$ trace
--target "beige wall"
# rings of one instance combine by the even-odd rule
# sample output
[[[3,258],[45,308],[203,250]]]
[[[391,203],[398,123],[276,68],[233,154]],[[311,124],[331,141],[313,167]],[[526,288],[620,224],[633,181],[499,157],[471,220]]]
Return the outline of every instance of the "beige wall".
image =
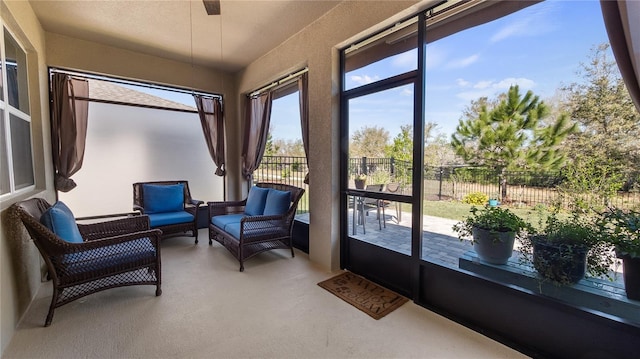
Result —
[[[300,32],[253,63],[238,75],[238,91],[239,97],[297,69],[308,66],[309,70],[310,153],[309,165],[310,169],[310,188],[309,192],[310,210],[310,259],[328,271],[339,269],[339,103],[339,47],[360,38],[411,14],[415,13],[427,2],[407,1],[346,1],[336,7]],[[236,148],[233,153],[238,159],[241,148]]]
[[[15,330],[16,325],[27,308],[40,284],[40,259],[35,247],[20,226],[18,236],[10,236],[6,234],[10,227],[5,220],[5,209],[13,202],[37,195],[53,202],[56,194],[53,189],[48,104],[48,83],[47,66],[98,73],[168,85],[191,88],[224,94],[227,129],[228,164],[227,192],[230,198],[240,198],[246,189],[240,175],[241,149],[241,105],[244,94],[292,71],[309,66],[310,148],[313,155],[310,160],[310,200],[311,204],[310,259],[329,271],[339,268],[339,246],[338,167],[339,157],[338,134],[339,125],[338,48],[415,12],[432,0],[414,1],[348,1],[341,4],[235,76],[203,67],[193,67],[187,64],[45,32],[38,22],[28,2],[0,0],[0,14],[20,42],[28,48],[34,152],[36,163],[36,190],[1,204],[3,223],[0,235],[0,350],[4,351]]]
[[[0,203],[2,211],[2,231],[0,231],[0,350],[4,350],[12,337],[17,323],[35,295],[40,283],[40,258],[35,246],[18,223],[8,218],[6,209],[15,201],[22,200],[36,195],[52,201],[55,197],[52,187],[52,170],[50,144],[47,79],[44,32],[37,20],[28,2],[4,1],[0,2],[0,13],[4,23],[27,52],[28,56],[27,60],[30,104],[32,125],[32,140],[34,153],[36,189]]]

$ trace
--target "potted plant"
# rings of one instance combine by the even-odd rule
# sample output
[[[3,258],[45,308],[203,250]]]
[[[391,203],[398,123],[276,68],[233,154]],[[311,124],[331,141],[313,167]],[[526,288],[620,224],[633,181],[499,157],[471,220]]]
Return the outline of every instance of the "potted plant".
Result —
[[[367,174],[360,174],[356,175],[354,182],[355,181],[356,190],[357,189],[363,189],[365,188],[367,176],[365,175]]]
[[[560,219],[557,213],[553,213],[547,219],[545,224],[540,231],[533,233],[523,241],[521,249],[524,261],[532,264],[543,280],[549,280],[557,284],[573,284],[579,282],[588,272],[591,276],[598,277],[609,276],[610,267],[613,263],[609,241],[602,236],[596,218],[592,216],[575,214],[565,219]]]
[[[459,240],[463,240],[471,236],[475,251],[480,259],[491,264],[506,264],[513,252],[513,248],[516,236],[517,238],[528,232],[531,226],[526,222],[508,209],[487,205],[483,208],[479,209],[475,206],[470,209],[471,215],[466,217],[463,221],[457,223],[453,226],[453,230],[458,233]]]
[[[636,211],[632,210],[624,211],[620,209],[611,208],[603,215],[600,223],[605,235],[615,247],[616,256],[623,260],[623,276],[627,298],[635,300],[640,300],[640,211]]]

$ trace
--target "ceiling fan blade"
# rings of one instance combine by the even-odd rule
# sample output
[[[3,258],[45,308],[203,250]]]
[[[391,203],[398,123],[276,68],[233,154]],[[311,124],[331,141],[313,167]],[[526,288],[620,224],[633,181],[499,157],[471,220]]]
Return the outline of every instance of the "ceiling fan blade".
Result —
[[[204,5],[207,13],[209,15],[220,15],[221,11],[220,4],[220,0],[203,0]]]

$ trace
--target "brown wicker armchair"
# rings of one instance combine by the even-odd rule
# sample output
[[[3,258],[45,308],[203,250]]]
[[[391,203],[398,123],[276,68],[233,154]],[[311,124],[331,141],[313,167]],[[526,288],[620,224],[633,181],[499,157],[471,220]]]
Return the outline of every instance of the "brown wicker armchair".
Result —
[[[161,230],[150,230],[148,216],[139,215],[104,222],[88,224],[77,224],[81,239],[81,243],[71,243],[58,236],[41,223],[41,216],[52,206],[40,197],[16,203],[14,209],[32,238],[47,266],[49,276],[53,285],[53,294],[45,326],[51,325],[55,308],[62,306],[87,295],[111,288],[135,285],[156,285],[156,296],[161,296],[161,265],[160,246]]]
[[[244,271],[244,261],[262,252],[274,249],[290,249],[293,258],[294,254],[292,243],[292,231],[294,219],[298,203],[304,193],[304,189],[284,184],[270,183],[256,183],[256,187],[260,188],[286,192],[290,193],[286,203],[288,208],[283,208],[282,214],[263,214],[264,209],[257,214],[248,213],[247,199],[240,201],[214,202],[208,202],[209,218],[209,244],[212,245],[212,240],[216,240],[231,252],[240,261],[240,272]],[[264,207],[269,205],[262,203]]]
[[[137,182],[133,184],[133,210],[150,216],[151,228],[156,228],[162,230],[163,235],[179,234],[191,231],[193,237],[195,237],[195,243],[198,244],[198,210],[200,205],[204,204],[204,201],[198,200],[191,198],[188,181],[180,180],[172,181]],[[163,213],[158,213],[150,210],[145,204],[145,194],[144,190],[148,185],[155,186],[168,186],[181,185],[184,187],[179,208],[174,211],[159,211]]]

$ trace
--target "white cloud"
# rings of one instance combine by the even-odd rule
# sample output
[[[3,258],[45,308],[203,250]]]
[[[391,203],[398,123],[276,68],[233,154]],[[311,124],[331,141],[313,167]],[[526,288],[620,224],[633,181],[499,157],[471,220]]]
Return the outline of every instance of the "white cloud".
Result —
[[[393,67],[399,68],[408,71],[415,69],[417,66],[417,51],[418,50],[415,49],[405,52],[393,57],[392,63],[391,63]]]
[[[518,85],[521,91],[526,91],[535,87],[536,85],[535,81],[525,78],[506,78],[498,81],[488,80],[479,81],[472,85],[468,82],[460,79],[456,80],[458,84],[463,83],[465,85],[461,88],[473,88],[473,90],[459,92],[456,96],[465,101],[469,101],[476,100],[481,97],[495,97],[497,94],[506,92],[511,85]]]
[[[363,85],[371,83],[379,80],[381,78],[377,75],[372,76],[366,75],[361,75],[363,76],[357,75],[352,75],[350,78],[351,80],[359,85]]]
[[[461,78],[457,78],[459,79],[456,79],[456,84],[460,87],[469,87],[471,86],[471,82],[465,80]]]
[[[479,54],[475,54],[465,58],[452,61],[448,63],[446,67],[449,69],[455,69],[464,68],[474,63],[479,59]]]
[[[414,93],[412,89],[408,88],[404,88],[403,90],[402,88],[401,95],[404,96],[413,96]]]
[[[557,12],[555,4],[551,3],[544,7],[535,7],[532,9],[526,9],[522,12],[528,12],[527,17],[520,17],[518,22],[511,21],[503,27],[490,38],[490,41],[495,43],[511,37],[520,37],[535,36],[553,31],[555,27],[552,20],[553,13]]]

